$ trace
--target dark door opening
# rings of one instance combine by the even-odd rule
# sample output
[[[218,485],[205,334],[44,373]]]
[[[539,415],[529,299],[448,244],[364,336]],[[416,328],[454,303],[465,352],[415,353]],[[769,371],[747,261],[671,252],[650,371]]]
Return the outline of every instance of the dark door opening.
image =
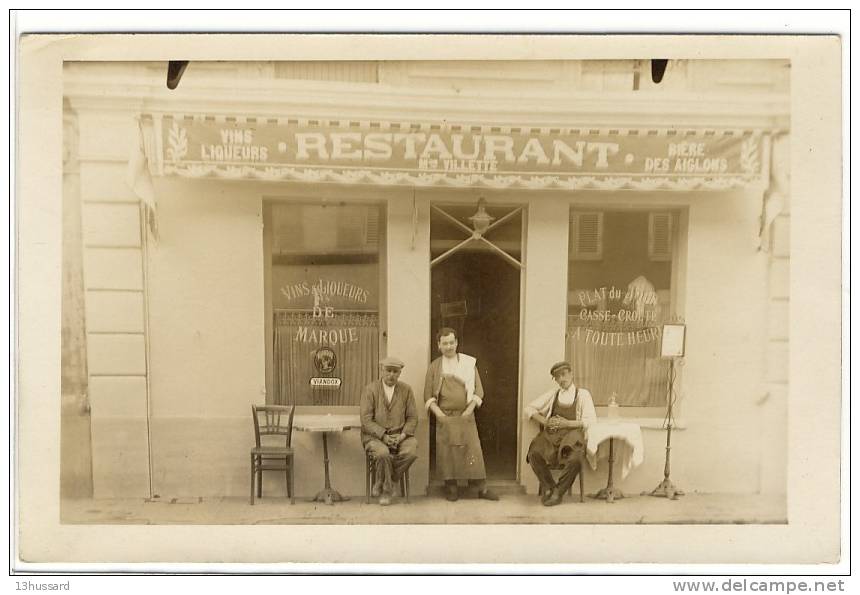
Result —
[[[439,356],[434,331],[446,325],[458,331],[459,351],[476,357],[485,393],[483,404],[475,413],[488,479],[516,480],[517,464],[520,302],[520,270],[484,242],[474,241],[433,266],[431,274],[431,322],[432,326],[431,349],[434,357]],[[488,237],[516,259],[520,258],[521,213],[489,232]],[[452,243],[462,241],[462,234],[434,216],[431,229],[431,247],[434,258],[450,249]],[[473,207],[462,214],[466,217],[475,212]],[[499,217],[512,210],[508,207],[495,216]],[[431,454],[431,467],[435,467],[435,453]],[[445,208],[449,213],[457,208]],[[436,441],[431,439],[431,451]]]

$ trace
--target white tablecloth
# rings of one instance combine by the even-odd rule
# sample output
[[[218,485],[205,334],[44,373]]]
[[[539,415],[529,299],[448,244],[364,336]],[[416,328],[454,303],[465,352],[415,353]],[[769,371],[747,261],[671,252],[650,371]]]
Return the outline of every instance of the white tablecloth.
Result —
[[[595,423],[589,424],[585,430],[586,438],[586,457],[593,470],[597,470],[598,459],[608,458],[609,445],[608,438],[615,438],[615,460],[620,462],[621,466],[622,480],[632,468],[642,464],[644,457],[644,448],[640,426],[633,422],[609,420],[604,418]]]

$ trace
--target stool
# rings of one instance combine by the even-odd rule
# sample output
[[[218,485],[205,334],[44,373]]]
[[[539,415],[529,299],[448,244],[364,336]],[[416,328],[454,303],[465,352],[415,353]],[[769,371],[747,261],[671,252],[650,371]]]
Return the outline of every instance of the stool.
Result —
[[[370,504],[371,494],[371,485],[375,475],[375,459],[368,453],[366,453],[366,503]],[[409,471],[408,469],[401,475],[400,482],[400,486],[401,496],[404,497],[406,503],[410,503],[409,496]]]
[[[576,479],[579,485],[579,501],[584,503],[584,497],[585,491],[583,478],[585,465],[585,458],[580,456],[580,470]],[[566,468],[562,465],[555,465],[548,468],[552,471],[562,471]],[[544,489],[542,483],[539,483],[538,496],[543,496]],[[572,484],[568,490],[568,495],[572,495]]]

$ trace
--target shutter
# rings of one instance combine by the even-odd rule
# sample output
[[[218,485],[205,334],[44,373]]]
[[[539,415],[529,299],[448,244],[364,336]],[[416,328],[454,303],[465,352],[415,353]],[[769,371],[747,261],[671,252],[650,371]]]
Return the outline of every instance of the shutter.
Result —
[[[338,239],[337,248],[345,250],[363,252],[367,250],[376,251],[379,240],[379,209],[372,207],[344,207],[339,211],[338,224]]]
[[[649,224],[648,247],[649,259],[653,261],[669,261],[672,259],[673,229],[673,219],[671,213],[653,212],[649,214]]]
[[[603,234],[603,212],[580,212],[575,214],[572,228],[572,256],[574,260],[602,260]]]
[[[300,205],[290,206],[275,204],[272,208],[272,254],[281,254],[299,251],[305,240],[305,227],[303,223],[305,212],[304,207]]]
[[[365,247],[370,248],[377,248],[379,241],[379,210],[375,208],[369,208],[367,211],[367,220],[365,234]]]
[[[351,251],[361,250],[364,246],[366,219],[364,209],[360,209],[345,207],[338,210],[338,221],[337,248],[342,250]]]

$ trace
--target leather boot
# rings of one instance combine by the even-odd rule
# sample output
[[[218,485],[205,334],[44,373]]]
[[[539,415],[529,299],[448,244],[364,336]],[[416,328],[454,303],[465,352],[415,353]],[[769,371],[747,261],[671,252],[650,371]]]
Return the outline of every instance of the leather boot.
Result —
[[[552,490],[550,497],[543,503],[546,506],[553,506],[557,505],[561,503],[563,499],[563,493],[559,487],[557,487]]]
[[[546,504],[547,501],[551,498],[556,486],[543,486],[543,491],[540,498],[542,504]]]
[[[478,498],[481,499],[493,501],[499,501],[499,496],[489,489],[485,487],[485,489],[478,491]]]

